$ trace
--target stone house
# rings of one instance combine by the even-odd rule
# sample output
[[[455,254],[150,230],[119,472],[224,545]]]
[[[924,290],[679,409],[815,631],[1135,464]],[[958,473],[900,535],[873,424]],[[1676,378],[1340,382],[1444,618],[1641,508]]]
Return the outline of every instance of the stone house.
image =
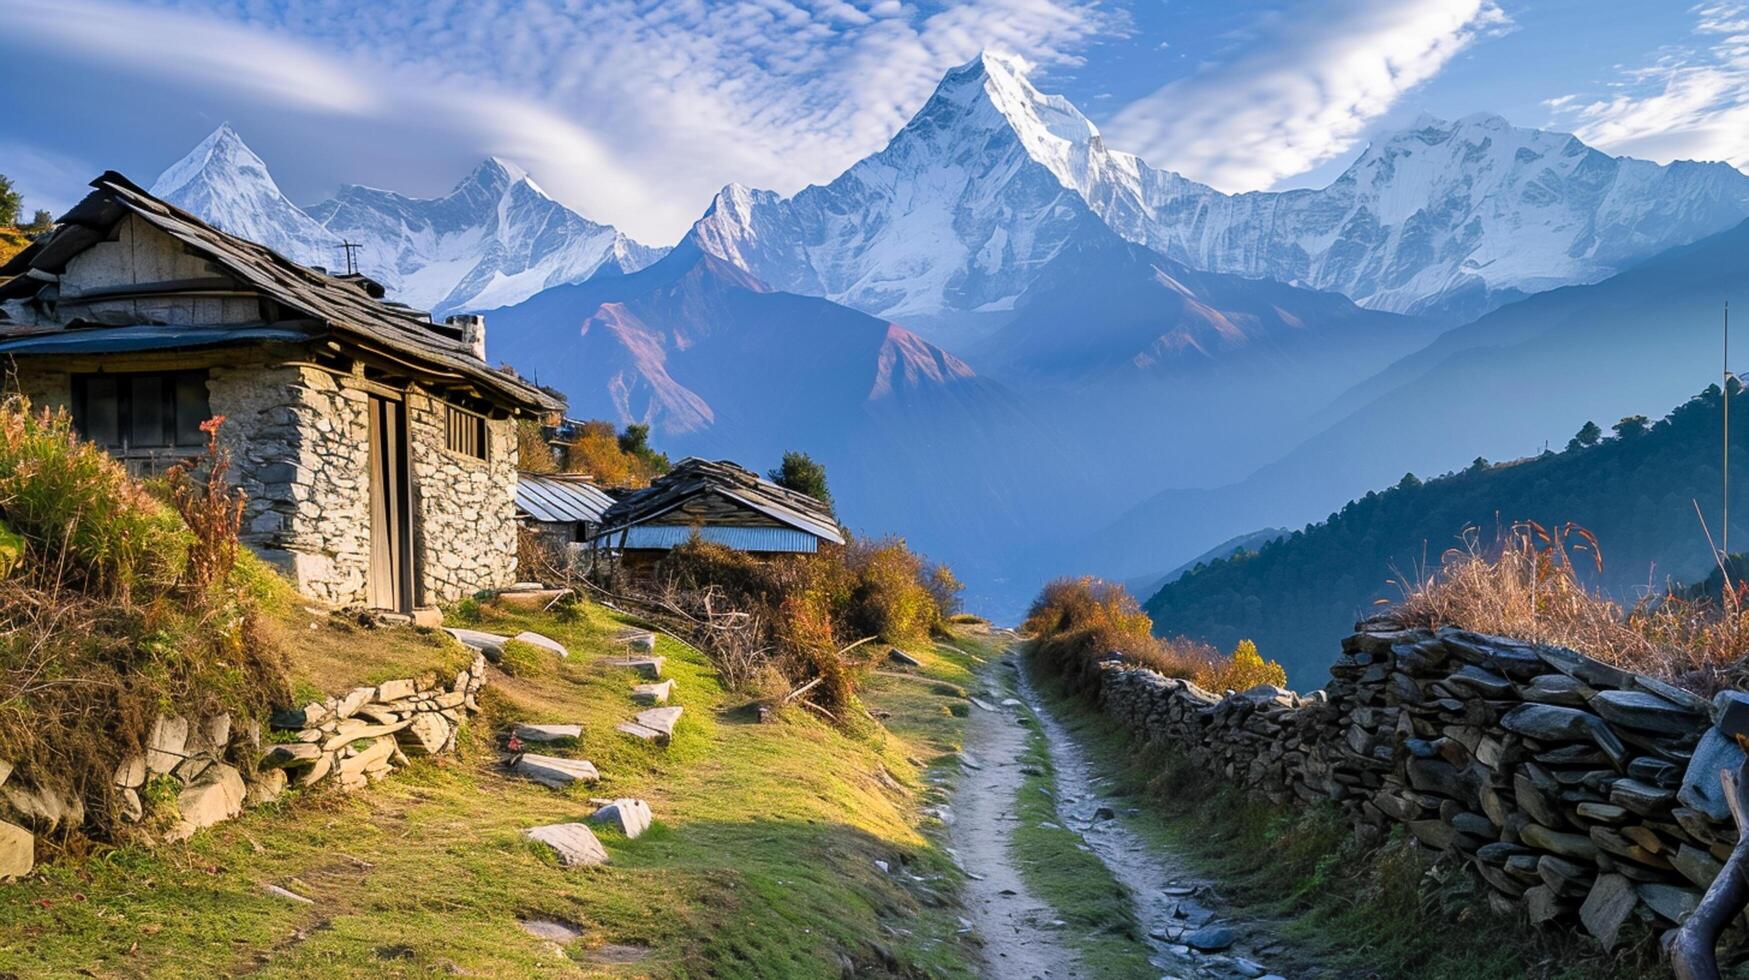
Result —
[[[452,317],[443,323],[383,299],[383,287],[365,277],[301,266],[157,199],[121,175],[107,171],[49,233],[0,268],[0,360],[34,407],[66,408],[83,436],[101,444],[137,472],[152,472],[202,451],[201,421],[223,416],[219,435],[232,452],[234,479],[247,491],[244,542],[285,570],[301,593],[321,601],[407,611],[513,582],[516,558],[517,418],[562,409],[551,395],[485,361],[484,322],[480,317]]]

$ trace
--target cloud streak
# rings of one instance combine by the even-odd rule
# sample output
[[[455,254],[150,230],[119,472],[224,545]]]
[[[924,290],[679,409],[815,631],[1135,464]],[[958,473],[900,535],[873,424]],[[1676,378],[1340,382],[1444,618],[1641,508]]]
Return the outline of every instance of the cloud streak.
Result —
[[[15,34],[156,82],[234,92],[318,118],[377,121],[436,145],[464,144],[519,161],[557,198],[650,242],[674,241],[722,184],[733,180],[788,192],[832,176],[882,145],[922,103],[943,72],[987,47],[1005,48],[1047,66],[1074,65],[1086,44],[1124,29],[1124,21],[1086,0],[973,0],[939,10],[897,0],[495,0],[406,5],[318,0],[289,5],[253,0],[161,0],[150,8],[109,0],[14,0],[7,25]]]
[[[1571,121],[1579,139],[1611,152],[1643,157],[1662,163],[1677,159],[1724,160],[1741,167],[1749,163],[1749,5],[1737,2],[1709,2],[1693,6],[1695,44],[1665,48],[1643,66],[1625,70],[1610,86],[1618,91],[1605,97],[1569,94],[1544,102],[1558,118]]]
[[[1127,105],[1106,129],[1112,145],[1124,147],[1153,162],[1228,191],[1264,189],[1343,153],[1406,93],[1434,77],[1460,52],[1488,33],[1509,29],[1511,21],[1492,0],[1341,0],[1309,10],[1310,4],[1262,23],[1236,52]]]

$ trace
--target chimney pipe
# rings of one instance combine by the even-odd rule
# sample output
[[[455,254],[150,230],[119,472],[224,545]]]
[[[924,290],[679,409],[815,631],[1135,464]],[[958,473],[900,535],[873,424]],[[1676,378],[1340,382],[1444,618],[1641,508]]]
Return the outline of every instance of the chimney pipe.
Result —
[[[474,357],[484,361],[486,348],[486,329],[484,316],[475,314],[458,314],[448,316],[445,321],[447,325],[460,328],[461,339],[471,347]]]

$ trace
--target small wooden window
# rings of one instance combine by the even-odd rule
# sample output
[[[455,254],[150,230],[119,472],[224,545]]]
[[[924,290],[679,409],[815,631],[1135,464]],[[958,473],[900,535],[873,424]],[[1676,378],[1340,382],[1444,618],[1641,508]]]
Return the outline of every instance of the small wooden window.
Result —
[[[488,441],[486,420],[483,416],[446,403],[444,409],[446,448],[455,453],[484,460],[488,457]]]
[[[72,412],[79,435],[114,452],[122,454],[168,450],[197,450],[206,443],[206,435],[199,428],[211,415],[204,370],[161,373],[75,374],[72,379]]]

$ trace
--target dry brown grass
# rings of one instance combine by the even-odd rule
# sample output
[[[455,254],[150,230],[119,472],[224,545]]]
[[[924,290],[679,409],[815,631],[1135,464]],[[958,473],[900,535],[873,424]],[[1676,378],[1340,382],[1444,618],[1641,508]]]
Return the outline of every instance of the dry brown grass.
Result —
[[[1264,660],[1250,641],[1243,641],[1231,655],[1223,655],[1211,644],[1183,637],[1163,638],[1153,635],[1151,618],[1121,585],[1089,577],[1057,579],[1047,584],[1030,608],[1023,630],[1037,641],[1037,661],[1068,680],[1072,686],[1085,690],[1096,682],[1097,662],[1111,654],[1168,676],[1191,680],[1209,691],[1242,690],[1264,683],[1286,686],[1285,670],[1276,662]]]
[[[1628,607],[1587,589],[1579,577],[1581,563],[1602,569],[1603,555],[1594,536],[1573,524],[1548,529],[1531,521],[1514,525],[1492,548],[1483,548],[1472,533],[1465,548],[1447,551],[1438,570],[1410,578],[1399,576],[1403,597],[1386,615],[1401,626],[1456,626],[1479,632],[1568,647],[1620,667],[1658,677],[1703,694],[1743,683],[1749,646],[1749,589],[1734,581],[1718,598],[1651,595]]]

